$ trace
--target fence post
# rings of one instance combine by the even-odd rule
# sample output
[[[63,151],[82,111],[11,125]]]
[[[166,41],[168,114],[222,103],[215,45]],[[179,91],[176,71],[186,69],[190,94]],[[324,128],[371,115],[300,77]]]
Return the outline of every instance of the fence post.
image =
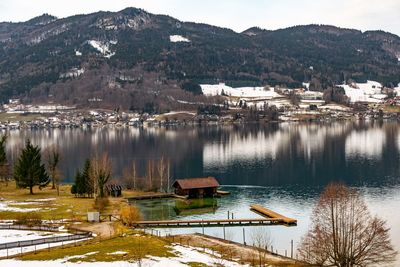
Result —
[[[245,236],[245,229],[243,226],[243,244],[246,245]]]
[[[293,258],[293,238],[291,241],[291,258]]]

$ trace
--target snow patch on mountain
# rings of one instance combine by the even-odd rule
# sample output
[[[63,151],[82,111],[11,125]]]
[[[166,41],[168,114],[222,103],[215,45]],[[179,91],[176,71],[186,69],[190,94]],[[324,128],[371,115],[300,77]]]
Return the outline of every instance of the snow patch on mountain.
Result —
[[[388,95],[382,93],[383,87],[381,83],[374,81],[369,81],[369,80],[365,83],[353,83],[349,85],[344,84],[342,85],[337,85],[345,90],[345,94],[350,98],[350,102],[354,103],[355,102],[362,102],[379,103],[383,101]]]
[[[98,51],[106,58],[111,58],[111,57],[116,54],[110,50],[110,43],[113,44],[110,42],[105,42],[94,40],[89,40],[88,43],[90,45]]]
[[[170,37],[170,41],[174,43],[181,42],[190,42],[190,40],[189,39],[184,37],[180,35],[171,35]]]
[[[76,68],[72,68],[71,70],[65,73],[59,75],[61,76],[58,77],[63,78],[75,78],[80,76],[85,72],[84,68],[79,68],[81,69]]]
[[[224,83],[220,83],[215,85],[204,84],[200,85],[202,90],[203,94],[208,96],[225,95],[234,97],[249,98],[266,98],[270,99],[281,96],[275,92],[274,88],[258,87],[247,87],[233,88],[228,86]]]

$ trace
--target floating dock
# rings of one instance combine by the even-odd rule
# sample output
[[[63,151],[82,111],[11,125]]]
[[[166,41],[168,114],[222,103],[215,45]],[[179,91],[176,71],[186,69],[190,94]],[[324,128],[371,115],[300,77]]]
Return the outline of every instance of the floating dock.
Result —
[[[281,225],[286,224],[282,219],[278,218],[263,218],[259,219],[239,219],[207,220],[174,220],[152,221],[139,221],[133,224],[134,227],[150,227],[154,228],[157,227],[172,228],[177,227],[181,228],[198,227],[205,227],[238,226],[264,225]]]
[[[217,194],[220,196],[225,196],[230,195],[230,192],[221,190],[217,190]]]
[[[297,220],[282,215],[264,207],[260,205],[256,204],[250,206],[250,209],[255,212],[259,214],[264,217],[269,218],[279,219],[283,222],[288,225],[297,225]]]

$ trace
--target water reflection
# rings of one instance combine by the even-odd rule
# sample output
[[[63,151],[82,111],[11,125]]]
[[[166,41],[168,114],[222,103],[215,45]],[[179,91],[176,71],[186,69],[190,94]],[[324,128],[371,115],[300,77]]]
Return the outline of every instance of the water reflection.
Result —
[[[346,153],[346,156],[351,157],[381,158],[384,148],[386,141],[386,135],[384,129],[375,127],[364,130],[359,130],[361,131],[354,130],[347,136],[346,141],[345,149]]]
[[[289,123],[266,125],[250,125],[203,127],[199,128],[116,128],[27,130],[10,131],[7,147],[11,164],[15,161],[20,149],[27,138],[44,149],[52,145],[59,145],[63,156],[62,171],[66,181],[71,181],[76,169],[82,167],[84,160],[96,154],[107,152],[112,160],[114,176],[120,177],[125,167],[130,166],[134,159],[138,166],[139,175],[144,175],[146,162],[150,159],[168,158],[171,162],[172,178],[180,178],[210,175],[217,177],[222,184],[271,186],[288,185],[325,185],[332,181],[341,180],[353,185],[392,183],[398,184],[400,136],[398,123],[347,123],[313,124],[303,124]]]
[[[400,217],[397,210],[400,205],[400,170],[399,166],[400,134],[399,123],[347,122],[343,123],[311,124],[293,123],[262,125],[241,125],[225,126],[161,128],[111,128],[30,130],[10,131],[7,146],[9,160],[12,165],[27,138],[44,149],[55,143],[60,146],[62,157],[62,170],[64,181],[71,182],[77,168],[82,168],[85,159],[97,153],[108,152],[113,163],[113,174],[116,178],[121,176],[125,167],[130,166],[134,159],[137,163],[139,175],[144,176],[146,163],[150,159],[168,158],[171,163],[172,178],[181,178],[207,176],[215,176],[232,193],[229,197],[218,199],[217,208],[202,211],[197,214],[189,214],[173,201],[163,205],[149,203],[144,205],[144,210],[148,209],[150,216],[197,218],[226,218],[228,210],[239,217],[248,218],[257,216],[249,210],[249,204],[260,204],[299,220],[298,226],[293,228],[271,227],[270,231],[275,240],[280,240],[275,245],[278,249],[281,243],[283,249],[287,249],[291,239],[297,242],[307,229],[312,208],[320,192],[325,185],[333,181],[342,181],[361,190],[373,214],[378,214],[388,220],[391,229],[391,235],[396,247],[400,249],[400,233],[396,226],[400,224]],[[232,229],[233,240],[241,241],[241,234]],[[218,229],[210,229],[208,233],[222,235]]]

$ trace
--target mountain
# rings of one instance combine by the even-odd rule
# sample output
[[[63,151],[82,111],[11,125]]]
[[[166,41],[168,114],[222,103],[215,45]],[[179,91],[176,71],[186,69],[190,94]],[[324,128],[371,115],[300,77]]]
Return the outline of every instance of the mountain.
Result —
[[[188,101],[206,101],[203,97],[191,94],[181,89],[184,84],[213,83],[224,82],[232,86],[272,85],[299,87],[304,82],[311,82],[311,88],[318,90],[346,81],[376,80],[389,87],[396,86],[400,81],[400,37],[381,31],[361,31],[324,25],[306,25],[271,31],[254,27],[240,33],[227,29],[204,24],[182,22],[169,16],[152,14],[140,9],[128,8],[118,12],[102,12],[59,19],[48,14],[20,23],[0,22],[0,101],[13,97],[19,97],[28,102],[45,102],[49,101],[87,106],[89,100],[92,105],[140,109],[146,107],[165,109],[174,108]]]

